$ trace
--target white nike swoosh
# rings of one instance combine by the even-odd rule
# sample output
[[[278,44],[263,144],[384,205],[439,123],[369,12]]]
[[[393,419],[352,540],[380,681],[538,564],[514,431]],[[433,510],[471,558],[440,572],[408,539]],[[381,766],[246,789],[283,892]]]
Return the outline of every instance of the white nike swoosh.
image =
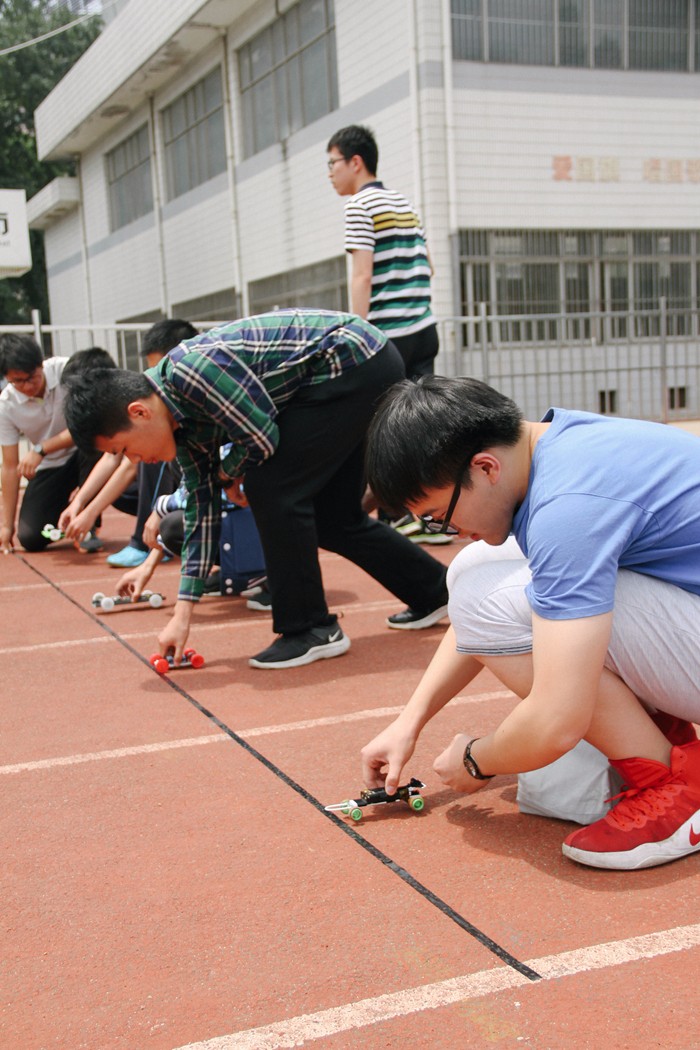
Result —
[[[339,631],[334,634],[330,636],[329,637],[328,641],[333,642],[337,640],[341,637],[342,633],[343,632]]]

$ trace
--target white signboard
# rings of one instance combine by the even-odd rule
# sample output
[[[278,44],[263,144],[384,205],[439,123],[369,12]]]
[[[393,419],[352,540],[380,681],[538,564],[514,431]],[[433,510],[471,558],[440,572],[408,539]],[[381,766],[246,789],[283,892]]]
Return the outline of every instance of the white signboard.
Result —
[[[26,194],[24,190],[10,190],[0,189],[0,279],[10,277],[18,277],[30,270],[32,265],[28,226],[26,202]]]

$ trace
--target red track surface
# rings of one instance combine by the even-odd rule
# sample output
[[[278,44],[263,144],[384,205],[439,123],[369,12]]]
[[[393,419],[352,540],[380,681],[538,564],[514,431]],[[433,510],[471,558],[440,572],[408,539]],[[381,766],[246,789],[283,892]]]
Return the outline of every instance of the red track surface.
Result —
[[[499,778],[470,800],[440,788],[431,760],[457,730],[488,731],[514,700],[485,674],[426,730],[409,772],[427,781],[426,808],[419,816],[400,805],[369,810],[360,825],[323,813],[323,806],[360,790],[359,749],[406,699],[439,642],[441,627],[421,632],[387,631],[383,619],[398,606],[390,595],[348,563],[327,554],[322,560],[329,598],[353,644],[347,656],[290,671],[250,670],[246,658],[271,640],[269,616],[247,610],[242,599],[206,598],[190,641],[208,660],[204,669],[160,677],[146,664],[176,591],[177,565],[165,565],[152,581],[168,598],[162,610],[136,606],[98,615],[89,604],[94,590],[110,593],[119,573],[106,567],[103,555],[88,557],[61,543],[42,555],[17,554],[0,560],[2,615],[2,961],[0,965],[0,1046],[9,1050],[174,1050],[181,1047],[218,1050],[311,1046],[334,1048],[471,1048],[694,1048],[699,1045],[700,857],[629,874],[582,869],[561,857],[560,843],[572,825],[518,814],[514,779]],[[107,553],[120,548],[127,519],[113,512],[106,519]],[[448,561],[459,548],[455,543],[437,556]]]

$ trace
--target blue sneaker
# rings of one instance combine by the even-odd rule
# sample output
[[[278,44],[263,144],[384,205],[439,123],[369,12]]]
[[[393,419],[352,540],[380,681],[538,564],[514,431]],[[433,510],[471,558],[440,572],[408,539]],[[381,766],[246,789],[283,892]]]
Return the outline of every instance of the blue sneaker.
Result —
[[[142,564],[146,559],[148,555],[148,551],[142,551],[128,544],[120,551],[107,557],[106,561],[110,566],[120,568],[133,568]]]

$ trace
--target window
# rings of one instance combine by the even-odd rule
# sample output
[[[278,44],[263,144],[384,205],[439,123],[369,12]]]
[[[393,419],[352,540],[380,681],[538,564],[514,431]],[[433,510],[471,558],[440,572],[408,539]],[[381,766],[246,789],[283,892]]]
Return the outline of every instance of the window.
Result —
[[[153,193],[151,175],[151,154],[148,125],[145,125],[106,155],[107,179],[109,196],[110,222],[112,231],[122,227],[153,210]]]
[[[460,232],[462,315],[478,315],[481,302],[485,304],[489,315],[509,318],[500,328],[503,341],[532,341],[549,338],[557,317],[566,316],[568,331],[577,337],[591,337],[598,321],[590,315],[606,314],[606,336],[619,339],[633,334],[642,339],[660,336],[663,299],[667,335],[692,336],[694,315],[700,304],[700,231],[551,231],[483,230]],[[538,315],[538,321],[520,322],[519,315]]]
[[[241,316],[241,301],[240,296],[234,286],[194,298],[172,304],[171,311],[172,316],[186,319],[190,321],[219,322],[223,323],[233,321]]]
[[[167,199],[171,200],[226,170],[226,152],[221,71],[217,68],[187,91],[164,110],[162,115]]]
[[[681,410],[687,408],[687,388],[682,386],[668,388],[668,407],[672,410]]]
[[[253,314],[290,306],[341,311],[348,310],[347,283],[347,265],[344,255],[252,282],[249,286],[250,309]]]
[[[505,63],[659,71],[696,71],[700,69],[700,0],[516,0],[452,0],[452,49],[454,59]]]
[[[244,131],[244,152],[247,157],[287,137],[337,107],[337,78],[333,0],[302,0],[238,51],[240,84]]]
[[[617,392],[614,388],[610,390],[598,390],[598,410],[599,414],[615,414],[617,411]]]

